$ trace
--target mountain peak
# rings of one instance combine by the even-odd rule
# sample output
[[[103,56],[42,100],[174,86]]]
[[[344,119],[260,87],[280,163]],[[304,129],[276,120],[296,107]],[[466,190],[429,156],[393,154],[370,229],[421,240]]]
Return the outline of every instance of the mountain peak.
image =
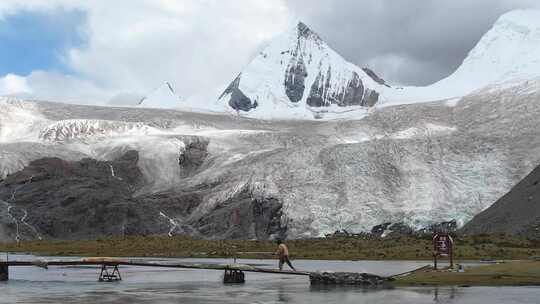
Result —
[[[306,24],[301,21],[299,21],[296,27],[298,38],[301,38],[318,40],[322,41],[322,40],[318,34],[309,28]]]
[[[364,70],[347,61],[327,45],[317,33],[312,30],[304,23],[300,21],[288,31],[277,37],[262,51],[248,65],[231,83],[219,98],[219,102],[228,109],[247,116],[259,118],[317,118],[333,114],[327,112],[337,113],[348,112],[352,110],[365,111],[377,103],[381,92],[389,87],[379,78],[375,79],[372,70],[369,74]]]
[[[499,17],[490,30],[485,33],[476,45],[469,53],[460,66],[453,74],[431,86],[438,91],[445,91],[457,96],[462,96],[489,85],[498,84],[518,80],[523,80],[540,77],[540,61],[538,55],[540,51],[540,10],[517,10],[506,13]]]
[[[177,108],[180,104],[180,97],[176,94],[174,89],[170,82],[165,82],[160,86],[144,97],[139,101],[139,106],[153,108]]]

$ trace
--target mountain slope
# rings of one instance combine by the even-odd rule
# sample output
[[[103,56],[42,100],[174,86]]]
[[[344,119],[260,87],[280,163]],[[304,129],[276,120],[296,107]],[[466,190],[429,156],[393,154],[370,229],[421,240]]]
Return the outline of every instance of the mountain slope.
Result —
[[[534,78],[540,77],[540,19],[540,10],[515,10],[502,15],[494,24],[488,32],[484,34],[477,44],[469,53],[457,70],[447,77],[431,85],[424,87],[404,87],[404,94],[390,103],[394,104],[413,101],[417,102],[438,100],[456,97],[461,97],[489,85],[503,85],[507,82],[523,81]]]
[[[503,233],[523,235],[536,238],[540,237],[540,166],[538,166],[528,175],[516,185],[505,195],[487,209],[477,215],[463,227],[462,231],[469,234],[490,233]]]

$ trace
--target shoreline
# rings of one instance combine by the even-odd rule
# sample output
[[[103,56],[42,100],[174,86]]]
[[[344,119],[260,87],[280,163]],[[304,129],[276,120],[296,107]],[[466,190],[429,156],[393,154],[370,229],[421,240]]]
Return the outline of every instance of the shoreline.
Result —
[[[18,243],[0,244],[0,252],[26,252],[40,255],[59,256],[107,256],[199,258],[269,258],[278,245],[271,241],[251,240],[202,240],[184,236],[128,236],[103,238],[92,240],[61,240],[25,241]],[[341,237],[290,240],[286,241],[293,259],[320,260],[419,260],[432,261],[432,245],[431,236],[403,236],[397,235],[383,238]],[[454,260],[466,261],[526,260],[532,257],[540,257],[540,241],[503,235],[480,235],[478,236],[455,236]]]
[[[465,267],[464,272],[459,272],[455,270],[442,269],[442,270],[425,269],[413,272],[407,275],[395,278],[388,283],[390,286],[399,287],[430,286],[456,286],[461,287],[484,286],[540,286],[540,261],[532,260],[518,260],[514,261],[509,261],[496,264],[469,267]]]
[[[387,281],[389,287],[442,286],[540,286],[540,280],[540,250],[540,242],[506,235],[479,235],[477,236],[454,236],[455,246],[454,256],[455,264],[471,262],[480,266],[465,266],[465,272],[442,270],[435,271],[429,268]],[[277,245],[271,241],[247,240],[205,240],[195,239],[185,236],[127,236],[104,238],[93,240],[53,240],[0,244],[0,252],[22,252],[46,256],[111,257],[183,258],[268,259],[276,259],[271,255],[275,250]],[[293,260],[380,261],[423,261],[432,266],[432,245],[431,236],[408,236],[396,235],[383,238],[369,237],[338,237],[292,240],[286,241]],[[448,265],[445,259],[440,261],[441,265]]]

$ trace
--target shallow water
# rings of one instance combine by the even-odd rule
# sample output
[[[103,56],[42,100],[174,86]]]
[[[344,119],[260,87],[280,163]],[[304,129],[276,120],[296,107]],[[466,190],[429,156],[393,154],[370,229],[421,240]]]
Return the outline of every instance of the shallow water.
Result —
[[[120,269],[124,281],[111,283],[98,283],[97,278],[99,269],[95,267],[52,267],[48,270],[35,267],[10,267],[10,282],[0,282],[0,303],[245,303],[344,303],[367,304],[380,303],[391,304],[456,303],[479,304],[540,303],[540,287],[446,287],[442,288],[424,287],[369,290],[358,288],[311,287],[307,277],[269,274],[246,273],[246,283],[239,285],[223,285],[221,271],[212,271],[152,268],[146,267],[124,267]],[[297,260],[292,263],[300,270],[323,270],[369,272],[384,275],[395,274],[423,266],[426,262],[422,261],[313,261]],[[239,260],[240,263],[255,264],[259,267],[276,268],[276,260]],[[230,263],[230,260],[214,259],[160,259],[169,262],[180,261],[185,262]],[[34,256],[9,256],[13,260],[33,260]]]

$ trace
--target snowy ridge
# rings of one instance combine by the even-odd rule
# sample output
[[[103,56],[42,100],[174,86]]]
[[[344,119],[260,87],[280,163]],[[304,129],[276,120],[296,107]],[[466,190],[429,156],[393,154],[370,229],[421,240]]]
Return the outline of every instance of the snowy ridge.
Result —
[[[449,133],[456,131],[456,127],[451,127],[429,123],[427,123],[422,127],[413,127],[397,132],[390,137],[393,139],[402,139],[423,138],[446,135]]]
[[[405,87],[402,96],[392,100],[389,104],[398,104],[439,100],[464,96],[489,86],[493,89],[499,86],[504,87],[525,81],[534,78],[540,77],[540,27],[540,10],[515,10],[502,15],[471,51],[457,70],[446,78],[426,87]]]
[[[40,133],[39,138],[46,141],[64,141],[72,139],[80,139],[94,137],[112,137],[122,135],[143,135],[156,134],[160,133],[158,129],[149,126],[142,123],[123,122],[119,121],[97,120],[75,119],[71,120],[64,120],[56,122],[43,129]]]
[[[475,82],[476,88],[493,83],[506,81],[518,78],[525,79],[540,76],[540,11],[528,10],[514,11],[502,15],[494,25],[491,30],[486,33],[450,79],[461,87],[466,88],[471,82]]]
[[[51,122],[40,114],[35,104],[35,103],[8,97],[0,97],[0,143],[18,142],[25,141],[37,141],[38,139],[39,130],[45,125],[49,124]]]
[[[160,86],[148,95],[142,98],[139,102],[138,106],[148,108],[169,108],[171,109],[179,107],[181,99],[180,96],[175,93],[175,91],[170,83],[167,82]]]

